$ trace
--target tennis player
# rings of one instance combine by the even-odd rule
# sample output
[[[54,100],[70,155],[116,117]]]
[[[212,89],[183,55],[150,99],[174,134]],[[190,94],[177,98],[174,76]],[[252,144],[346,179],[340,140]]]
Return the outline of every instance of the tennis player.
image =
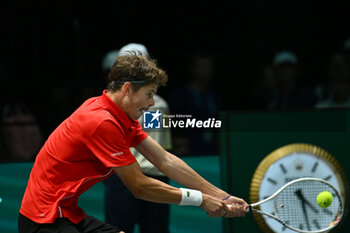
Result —
[[[116,173],[131,192],[137,198],[159,203],[199,206],[212,217],[224,217],[244,216],[248,205],[244,200],[230,195],[224,191],[211,184],[204,179],[179,158],[163,149],[157,142],[145,133],[137,120],[141,115],[143,111],[154,105],[154,96],[159,86],[165,85],[167,81],[167,74],[150,57],[131,52],[130,55],[118,56],[109,74],[109,83],[107,88],[101,96],[88,99],[70,116],[57,127],[49,137],[37,156],[31,172],[20,210],[19,219],[19,233],[48,232],[65,232],[76,233],[80,232],[113,233],[123,231],[88,215],[78,205],[78,197],[93,185]],[[176,188],[160,181],[144,175],[139,165],[128,148],[134,147],[167,176],[187,188]],[[233,204],[229,208],[226,204]]]

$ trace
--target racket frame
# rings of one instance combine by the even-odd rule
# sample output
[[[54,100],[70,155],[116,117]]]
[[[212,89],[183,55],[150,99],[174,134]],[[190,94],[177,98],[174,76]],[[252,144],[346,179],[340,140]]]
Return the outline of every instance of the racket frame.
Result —
[[[330,183],[327,181],[322,179],[310,177],[305,177],[303,178],[299,178],[291,181],[285,184],[281,187],[273,194],[267,198],[258,202],[249,205],[247,212],[253,212],[261,214],[269,217],[274,219],[280,223],[285,227],[300,233],[319,233],[326,232],[335,227],[340,221],[342,217],[344,210],[343,200],[337,189]],[[271,214],[260,210],[253,207],[256,207],[262,204],[270,201],[280,194],[283,190],[294,183],[301,182],[303,181],[315,181],[324,183],[329,186],[335,191],[339,198],[339,210],[337,215],[334,221],[327,227],[320,230],[312,231],[310,231],[298,229],[288,225],[286,222],[280,219],[279,218],[277,214],[277,208],[275,199],[273,204],[276,215]]]

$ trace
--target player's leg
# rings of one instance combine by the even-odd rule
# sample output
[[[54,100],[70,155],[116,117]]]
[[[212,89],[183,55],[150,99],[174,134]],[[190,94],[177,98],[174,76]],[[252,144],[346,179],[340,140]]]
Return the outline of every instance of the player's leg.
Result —
[[[141,233],[150,233],[154,232],[161,233],[169,233],[169,205],[165,204],[153,203],[149,202],[144,205],[145,209],[148,214],[142,215],[139,222],[140,230]]]
[[[146,201],[142,201],[142,213],[139,218],[140,233],[155,233],[153,232],[162,233],[169,233],[169,220],[170,206],[167,204],[163,204],[150,202]],[[168,177],[152,176],[154,178],[162,181],[166,183],[168,183]]]
[[[36,223],[27,218],[21,214],[19,214],[18,219],[18,232],[21,233],[35,233],[39,231],[39,224]]]
[[[135,198],[122,182],[117,175],[113,175],[105,181],[105,212],[106,222],[121,229],[123,231],[132,233],[138,217],[139,211],[139,203],[138,205],[139,200]]]
[[[18,220],[18,232],[21,233],[79,233],[81,232],[76,229],[77,225],[73,223],[66,218],[61,218],[57,219],[54,223],[46,224],[40,224],[32,221],[24,216],[20,214]]]
[[[87,215],[84,220],[79,223],[78,225],[78,229],[79,229],[81,233],[115,233],[120,232],[120,229],[107,223],[106,223],[95,218]]]

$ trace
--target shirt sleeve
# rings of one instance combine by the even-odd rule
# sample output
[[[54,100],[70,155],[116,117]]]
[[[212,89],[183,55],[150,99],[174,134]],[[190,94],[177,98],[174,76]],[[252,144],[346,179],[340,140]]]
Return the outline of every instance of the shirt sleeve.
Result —
[[[141,125],[137,122],[136,124],[132,126],[132,130],[134,133],[133,139],[132,139],[130,147],[134,147],[140,144],[148,135],[143,129]]]
[[[110,121],[104,121],[98,125],[94,132],[88,140],[87,146],[95,156],[107,167],[115,167],[126,166],[137,161],[130,151],[130,147],[126,140],[126,136],[119,125],[118,127],[114,122]]]

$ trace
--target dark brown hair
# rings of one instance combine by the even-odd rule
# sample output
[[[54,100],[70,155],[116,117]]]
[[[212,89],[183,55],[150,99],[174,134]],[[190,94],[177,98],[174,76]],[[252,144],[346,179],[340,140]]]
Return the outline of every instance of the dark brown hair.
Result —
[[[133,86],[134,90],[136,91],[143,86],[151,84],[155,84],[159,86],[165,85],[168,79],[166,72],[160,68],[155,60],[146,55],[135,52],[130,52],[130,54],[125,55],[117,57],[109,73],[108,78],[108,85],[107,87],[108,91],[114,92],[120,89],[121,86],[126,82],[130,82]]]

